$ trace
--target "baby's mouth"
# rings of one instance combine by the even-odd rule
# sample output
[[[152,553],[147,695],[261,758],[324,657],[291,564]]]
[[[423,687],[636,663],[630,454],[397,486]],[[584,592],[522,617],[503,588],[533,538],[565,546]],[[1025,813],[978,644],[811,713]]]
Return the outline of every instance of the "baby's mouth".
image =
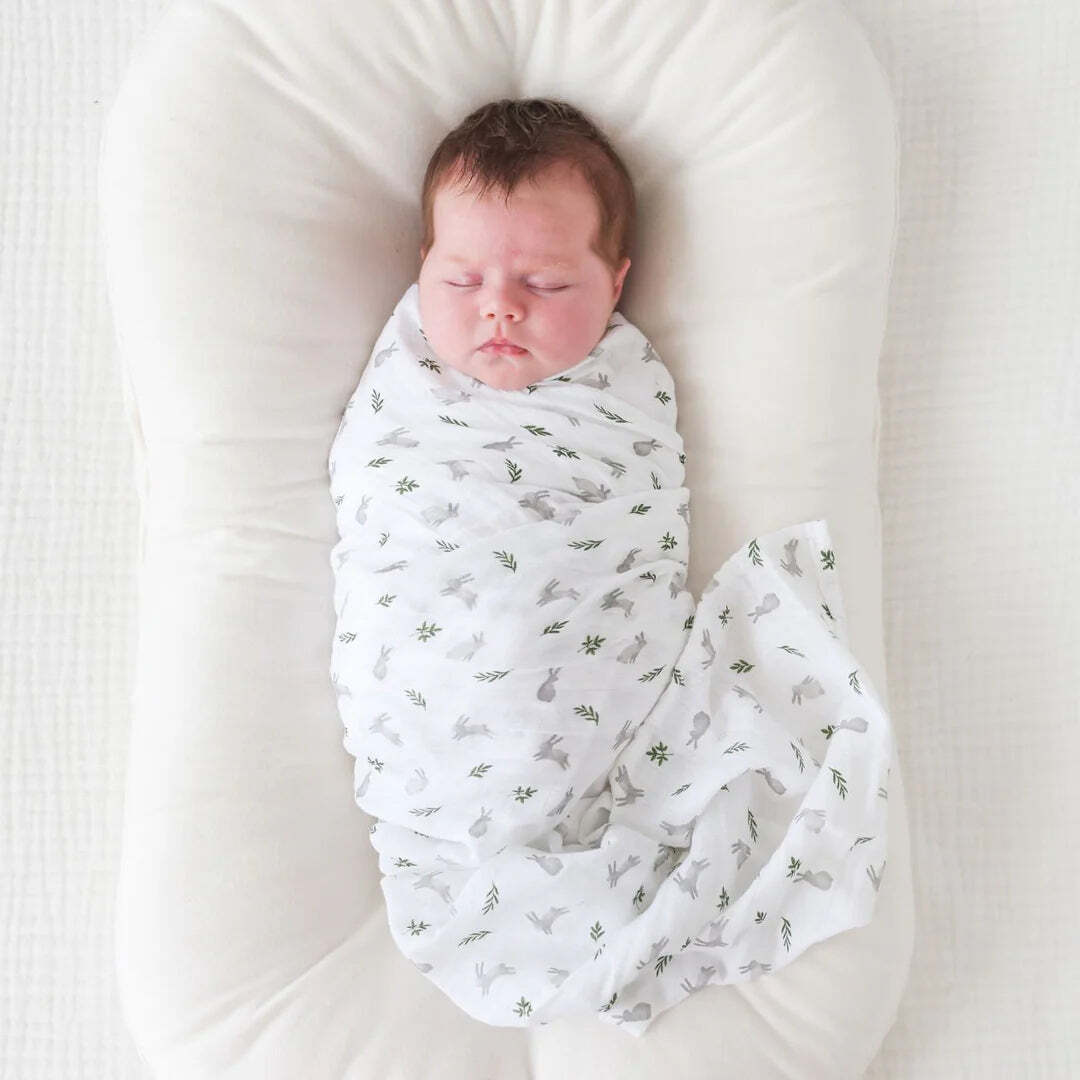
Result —
[[[482,346],[482,351],[498,354],[513,355],[522,355],[528,351],[516,346],[505,344],[499,344],[495,345],[488,345]]]

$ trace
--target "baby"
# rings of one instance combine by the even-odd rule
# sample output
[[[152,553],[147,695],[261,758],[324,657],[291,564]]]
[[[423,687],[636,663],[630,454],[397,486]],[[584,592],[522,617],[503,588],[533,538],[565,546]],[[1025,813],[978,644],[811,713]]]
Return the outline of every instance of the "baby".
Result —
[[[505,100],[482,107],[442,141],[424,179],[422,268],[379,334],[330,450],[329,467],[340,540],[331,553],[338,621],[330,659],[359,805],[370,817],[389,929],[401,953],[469,1015],[498,1026],[531,1026],[588,1014],[640,1034],[659,1014],[708,984],[744,981],[785,966],[813,943],[869,920],[884,856],[889,724],[840,636],[843,610],[830,537],[822,520],[755,536],[720,567],[697,602],[687,589],[689,502],[673,378],[647,337],[615,309],[630,262],[624,253],[635,204],[629,176],[603,137],[579,112],[559,102]]]
[[[635,199],[630,175],[606,138],[582,113],[568,104],[544,99],[502,100],[476,110],[440,142],[428,165],[422,196],[424,228],[418,284],[421,319],[429,345],[442,361],[496,389],[517,390],[578,364],[601,338],[619,298],[630,263],[626,251],[634,217]]]

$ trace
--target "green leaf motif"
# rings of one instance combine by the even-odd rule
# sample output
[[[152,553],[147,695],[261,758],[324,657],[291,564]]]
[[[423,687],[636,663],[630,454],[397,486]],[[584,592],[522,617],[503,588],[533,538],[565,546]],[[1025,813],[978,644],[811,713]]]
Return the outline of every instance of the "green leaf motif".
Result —
[[[836,787],[841,798],[846,799],[847,788],[846,784],[846,780],[841,772],[837,769],[830,766],[830,770]]]
[[[505,567],[516,573],[517,563],[513,554],[506,551],[497,551],[493,553],[501,563]]]
[[[458,943],[458,948],[470,944],[487,936],[494,931],[488,930],[480,930],[472,933],[461,939]]]
[[[663,742],[658,742],[647,751],[646,756],[653,760],[658,766],[662,766],[671,756],[669,749]]]
[[[594,407],[606,418],[618,423],[627,423],[628,421],[617,414],[609,410],[599,403],[594,403]]]
[[[801,772],[805,771],[805,766],[803,757],[800,748],[793,742],[789,743],[794,753]]]
[[[587,721],[591,722],[598,726],[599,724],[599,715],[593,706],[581,705],[577,705],[574,710],[576,714],[582,717]]]

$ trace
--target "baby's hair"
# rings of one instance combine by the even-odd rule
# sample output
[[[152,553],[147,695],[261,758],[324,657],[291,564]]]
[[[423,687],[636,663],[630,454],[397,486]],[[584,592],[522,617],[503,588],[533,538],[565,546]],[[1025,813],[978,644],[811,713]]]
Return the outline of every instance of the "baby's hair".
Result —
[[[488,103],[472,112],[440,142],[428,163],[421,198],[423,236],[422,245],[425,251],[434,243],[433,202],[436,193],[444,183],[458,182],[463,193],[479,185],[479,198],[494,189],[503,193],[507,202],[514,189],[559,162],[575,167],[594,193],[600,214],[598,233],[589,246],[616,273],[629,248],[635,220],[636,201],[632,180],[625,166],[604,134],[580,110],[565,102],[543,98],[503,99]]]

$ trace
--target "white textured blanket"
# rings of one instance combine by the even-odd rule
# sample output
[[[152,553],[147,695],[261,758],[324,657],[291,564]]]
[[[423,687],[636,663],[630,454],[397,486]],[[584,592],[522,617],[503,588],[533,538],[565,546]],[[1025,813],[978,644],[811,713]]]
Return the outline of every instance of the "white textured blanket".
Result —
[[[706,985],[747,980],[784,967],[814,943],[870,921],[885,863],[891,726],[868,676],[847,648],[835,556],[824,520],[806,522],[751,539],[714,575],[698,604],[686,588],[689,502],[672,377],[646,338],[616,310],[600,342],[580,364],[519,391],[496,390],[438,361],[423,336],[414,282],[382,331],[331,448],[329,466],[341,540],[332,552],[338,620],[331,665],[349,752],[356,757],[356,801],[371,816],[391,934],[400,951],[467,1013],[491,1025],[528,1026],[586,1012],[640,1035],[658,1014]]]

